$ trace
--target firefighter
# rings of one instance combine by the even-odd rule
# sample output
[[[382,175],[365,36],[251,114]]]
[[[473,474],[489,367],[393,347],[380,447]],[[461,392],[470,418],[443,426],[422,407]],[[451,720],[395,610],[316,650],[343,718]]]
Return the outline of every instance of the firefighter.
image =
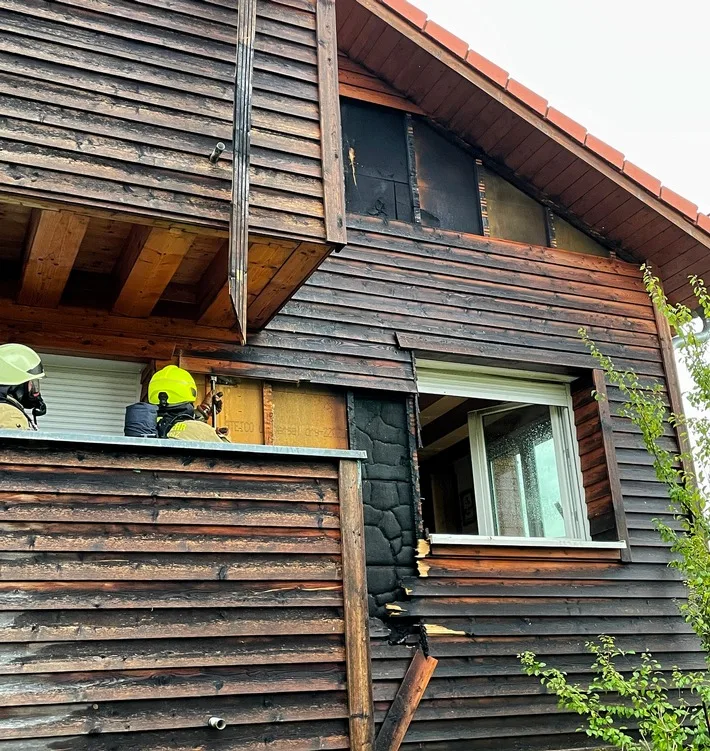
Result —
[[[30,348],[22,344],[9,343],[0,346],[0,429],[37,430],[36,419],[46,414],[47,408],[40,393],[39,380],[45,377],[45,372],[39,355]]]
[[[205,422],[195,408],[195,402],[197,398],[197,390],[195,380],[189,372],[174,365],[169,365],[154,374],[149,384],[148,397],[150,404],[157,405],[157,429],[159,438],[164,438],[188,441],[228,442],[227,438],[218,434],[215,428]]]

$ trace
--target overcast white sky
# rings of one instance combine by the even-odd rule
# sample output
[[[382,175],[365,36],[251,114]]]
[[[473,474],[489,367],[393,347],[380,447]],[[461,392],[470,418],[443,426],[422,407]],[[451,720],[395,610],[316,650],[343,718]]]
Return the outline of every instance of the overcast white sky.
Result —
[[[592,133],[624,153],[632,161],[661,180],[663,184],[696,203],[703,212],[710,213],[710,94],[710,2],[704,0],[429,0],[411,0],[432,18],[468,42],[470,46],[508,71],[510,75],[549,100],[552,105],[585,126]]]

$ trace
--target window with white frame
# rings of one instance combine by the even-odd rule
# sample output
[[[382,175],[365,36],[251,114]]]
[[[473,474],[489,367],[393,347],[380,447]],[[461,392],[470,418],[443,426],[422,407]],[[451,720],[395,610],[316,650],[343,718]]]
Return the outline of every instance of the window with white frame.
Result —
[[[422,442],[419,457],[425,523],[431,532],[517,539],[534,538],[565,540],[589,540],[589,528],[584,500],[570,389],[570,378],[420,360],[417,364]]]

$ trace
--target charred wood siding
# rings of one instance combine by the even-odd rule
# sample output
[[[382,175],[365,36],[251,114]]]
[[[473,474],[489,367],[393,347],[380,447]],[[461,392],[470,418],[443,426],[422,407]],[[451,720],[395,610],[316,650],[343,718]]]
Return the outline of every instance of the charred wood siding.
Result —
[[[316,0],[291,1],[260,0],[257,9],[252,114],[253,121],[251,162],[250,227],[325,240],[324,197],[319,92]]]
[[[305,378],[304,369],[309,368],[309,380],[337,385],[368,386],[383,390],[414,391],[414,374],[408,349],[439,352],[452,358],[473,357],[530,368],[560,367],[590,369],[594,366],[578,333],[581,326],[623,367],[632,366],[643,376],[663,377],[663,371],[654,315],[636,266],[621,261],[443,231],[413,228],[409,225],[350,216],[349,245],[329,258],[262,334],[255,335],[250,346],[229,356],[235,370],[258,373],[261,363],[286,380]],[[276,350],[288,350],[288,358],[278,358]],[[410,342],[410,347],[399,348],[398,339]]]
[[[349,246],[329,258],[272,322],[243,349],[222,353],[217,367],[221,372],[390,391],[412,392],[416,389],[410,349],[450,359],[474,358],[487,363],[527,369],[568,368],[591,374],[594,364],[578,332],[582,326],[619,368],[633,367],[644,380],[664,380],[664,371],[654,312],[636,266],[611,259],[436,230],[416,230],[407,224],[349,217]],[[637,429],[618,414],[622,394],[611,386],[608,390],[610,441],[616,461],[634,559],[665,562],[667,555],[650,524],[654,515],[668,514],[666,489],[657,482]],[[199,370],[201,358],[211,355],[193,348],[189,366]],[[673,432],[668,429],[668,446],[675,446]]]
[[[656,321],[637,268],[620,261],[431,230],[416,231],[393,222],[388,225],[350,217],[348,248],[331,257],[249,347],[223,360],[223,366],[248,375],[268,369],[272,376],[392,391],[414,391],[414,374],[409,354],[398,343],[438,356],[526,368],[566,367],[589,377],[574,396],[579,410],[579,438],[590,510],[599,535],[609,534],[612,522],[630,544],[630,562],[621,562],[619,553],[555,555],[554,551],[436,550],[419,564],[428,576],[404,581],[410,596],[399,603],[401,624],[429,623],[431,652],[440,662],[403,748],[456,749],[546,750],[583,747],[586,738],[575,733],[580,720],[559,711],[537,682],[522,676],[516,654],[530,648],[583,679],[591,663],[584,651],[584,641],[604,632],[620,636],[624,647],[653,650],[666,664],[702,668],[697,643],[678,614],[675,599],[684,593],[676,574],[666,566],[670,556],[654,529],[653,518],[669,520],[666,488],[657,481],[638,430],[618,413],[622,402],[620,391],[608,386],[608,401],[601,405],[590,400],[594,364],[577,332],[583,325],[602,350],[614,357],[618,367],[634,367],[645,381],[665,379]],[[411,660],[411,648],[373,643],[373,674],[377,719],[381,722]],[[671,429],[662,440],[668,449],[677,448]],[[614,507],[614,485],[624,503]],[[586,405],[592,416],[588,422],[581,419]]]
[[[169,0],[94,2],[87,0],[1,0],[0,5],[0,147],[0,192],[48,198],[145,216],[227,229],[231,194],[231,147],[235,66],[236,10],[235,5],[194,0]],[[251,183],[251,229],[272,230],[312,239],[325,239],[315,1],[259,0],[255,46]],[[224,157],[212,166],[208,157],[219,140],[229,145]]]
[[[5,439],[0,443],[0,707],[0,748],[45,749],[59,744],[68,749],[209,748],[215,742],[246,750],[270,745],[281,748],[349,747],[343,608],[343,567],[341,554],[339,473],[337,461],[216,454],[193,456],[128,449],[91,450],[42,442],[30,447]],[[205,725],[213,714],[226,719],[230,727],[216,736]]]
[[[668,668],[703,669],[704,660],[696,638],[678,614],[676,599],[685,592],[677,574],[662,564],[622,564],[616,551],[589,551],[444,547],[434,545],[430,554],[419,562],[420,576],[403,582],[409,597],[396,612],[399,617],[416,617],[427,633],[429,650],[439,663],[407,735],[403,749],[464,749],[476,751],[495,747],[501,751],[545,750],[599,747],[577,731],[580,717],[558,709],[555,697],[547,695],[536,679],[523,676],[517,654],[528,649],[537,652],[542,660],[567,672],[573,682],[589,680],[591,660],[584,643],[602,633],[616,637],[621,647],[638,651],[649,650]],[[373,647],[374,690],[378,722],[387,708],[393,686],[406,671],[405,649],[399,647],[390,652],[375,640]],[[636,663],[629,657],[628,670]]]

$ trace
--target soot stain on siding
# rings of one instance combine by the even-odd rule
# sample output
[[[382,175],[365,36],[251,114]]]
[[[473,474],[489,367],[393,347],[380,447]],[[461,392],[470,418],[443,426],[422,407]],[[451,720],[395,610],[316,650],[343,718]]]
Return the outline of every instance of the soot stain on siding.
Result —
[[[405,398],[355,394],[351,417],[351,448],[367,451],[368,459],[363,464],[363,494],[369,602],[371,616],[385,616],[385,604],[397,599],[400,579],[415,573],[415,530],[407,411]]]

